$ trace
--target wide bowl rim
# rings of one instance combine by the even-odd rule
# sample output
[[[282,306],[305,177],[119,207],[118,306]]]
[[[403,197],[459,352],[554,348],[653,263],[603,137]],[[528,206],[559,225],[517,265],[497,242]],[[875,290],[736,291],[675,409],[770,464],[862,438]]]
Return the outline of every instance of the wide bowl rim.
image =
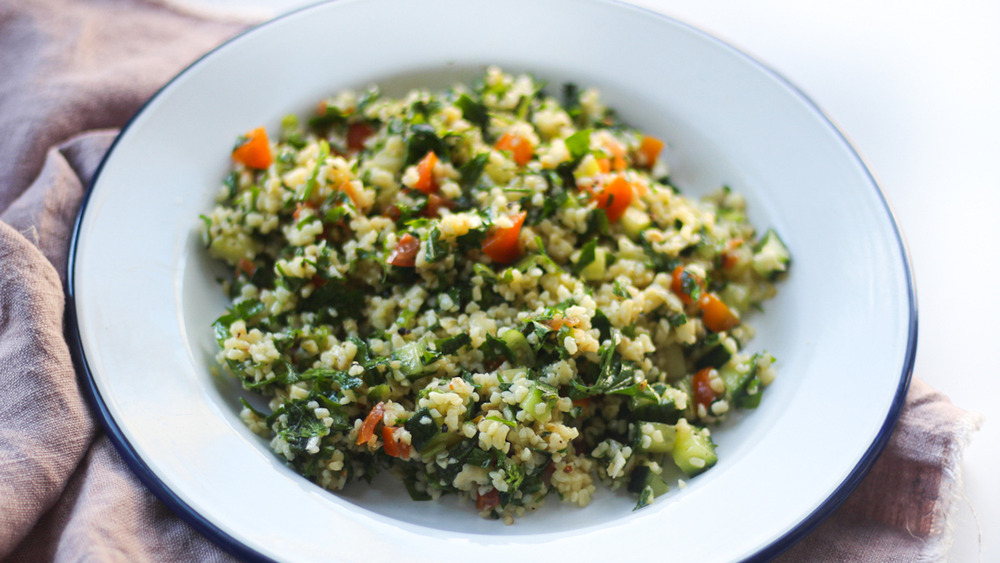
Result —
[[[242,559],[257,561],[271,561],[268,557],[224,530],[193,508],[168,486],[144,460],[113,416],[99,388],[85,351],[76,306],[76,278],[75,267],[83,222],[94,190],[109,159],[132,125],[165,91],[203,61],[231,44],[240,41],[264,28],[301,12],[317,8],[323,3],[303,6],[248,28],[197,58],[170,79],[138,109],[120,131],[99,164],[84,196],[73,228],[67,259],[66,309],[68,338],[72,355],[78,369],[78,378],[88,402],[109,438],[127,465],[145,486],[186,523],[230,553]],[[865,477],[888,443],[903,408],[912,376],[916,353],[918,332],[918,308],[912,263],[906,241],[894,212],[883,190],[856,149],[821,108],[800,89],[774,69],[716,36],[666,14],[619,0],[591,0],[597,3],[615,5],[643,12],[647,17],[662,19],[687,30],[743,59],[787,88],[822,120],[839,139],[868,179],[886,215],[897,243],[907,290],[906,346],[900,375],[892,402],[874,440],[843,482],[815,510],[787,532],[759,550],[749,560],[758,561],[773,558],[797,543],[841,505]]]

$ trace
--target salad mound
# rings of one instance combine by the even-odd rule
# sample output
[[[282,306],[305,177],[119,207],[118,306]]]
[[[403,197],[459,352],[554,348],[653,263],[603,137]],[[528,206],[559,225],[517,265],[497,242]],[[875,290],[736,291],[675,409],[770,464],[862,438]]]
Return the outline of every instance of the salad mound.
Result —
[[[222,284],[232,305],[214,324],[221,368],[243,384],[243,420],[298,472],[323,487],[336,490],[384,471],[398,475],[415,501],[452,493],[469,498],[481,515],[507,521],[541,506],[553,491],[563,502],[588,505],[598,481],[634,492],[638,508],[666,493],[671,485],[710,469],[718,461],[710,429],[738,409],[753,409],[775,376],[771,354],[744,350],[753,334],[743,317],[775,293],[774,281],[789,268],[788,250],[773,229],[760,236],[746,220],[744,198],[725,187],[702,199],[683,197],[667,173],[662,140],[621,123],[595,90],[567,84],[554,96],[532,77],[489,68],[479,81],[440,92],[414,90],[401,97],[384,96],[376,87],[362,92],[345,91],[322,101],[308,121],[290,114],[277,130],[256,129],[238,138],[216,208],[203,217],[207,250],[233,272]]]

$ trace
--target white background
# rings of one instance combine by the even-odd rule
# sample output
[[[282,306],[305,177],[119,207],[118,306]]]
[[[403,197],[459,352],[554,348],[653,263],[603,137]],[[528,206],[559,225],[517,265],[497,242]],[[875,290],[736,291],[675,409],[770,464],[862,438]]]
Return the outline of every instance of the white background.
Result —
[[[951,561],[1000,561],[1000,444],[999,409],[1000,377],[991,353],[996,350],[992,332],[1000,313],[997,285],[1000,231],[1000,3],[995,0],[908,1],[896,0],[841,0],[837,2],[804,2],[793,0],[633,0],[636,4],[668,14],[720,37],[771,67],[804,91],[824,110],[860,153],[885,192],[907,238],[917,281],[920,331],[915,375],[949,396],[959,407],[984,413],[988,420],[966,451],[963,466],[965,499],[959,500]],[[174,4],[246,15],[272,15],[310,2],[303,0],[174,0]]]

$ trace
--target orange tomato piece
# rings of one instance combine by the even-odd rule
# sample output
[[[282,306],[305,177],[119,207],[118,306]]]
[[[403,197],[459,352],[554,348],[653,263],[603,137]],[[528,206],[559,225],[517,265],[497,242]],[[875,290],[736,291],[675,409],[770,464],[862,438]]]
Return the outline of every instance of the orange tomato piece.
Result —
[[[338,187],[338,191],[344,192],[355,206],[358,207],[358,195],[355,191],[354,186],[350,181],[345,181]]]
[[[611,155],[611,156],[624,159],[626,155],[625,146],[614,137],[606,136],[601,139],[603,140],[602,145]]]
[[[375,130],[369,125],[363,122],[357,122],[350,125],[347,132],[346,139],[348,149],[355,152],[360,151],[364,148],[365,141],[374,134]]]
[[[398,206],[394,204],[392,204],[384,210],[383,216],[387,217],[393,220],[393,221],[397,221],[402,215],[402,213]]]
[[[428,196],[426,205],[421,213],[424,216],[430,218],[435,218],[439,216],[440,210],[442,207],[450,209],[454,209],[456,203],[451,200],[437,195],[431,192]]]
[[[419,239],[409,233],[405,233],[398,241],[396,246],[387,259],[387,263],[399,267],[415,267],[416,257],[419,251],[420,243]]]
[[[511,152],[514,160],[519,166],[523,166],[529,162],[534,156],[534,148],[529,140],[521,136],[507,132],[496,143],[495,148],[499,150]]]
[[[476,508],[480,511],[491,509],[499,505],[500,501],[498,489],[494,488],[485,494],[476,494]]]
[[[580,323],[579,319],[572,317],[559,317],[555,318],[549,319],[546,323],[551,329],[556,331],[560,330],[564,326],[575,327]]]
[[[250,168],[257,169],[265,169],[269,167],[272,161],[272,157],[269,145],[269,141],[264,127],[259,127],[247,133],[242,139],[239,145],[235,147],[232,153],[232,158]]]
[[[607,158],[600,158],[602,159],[597,159],[597,163],[601,172],[605,174],[611,172],[611,160]]]
[[[710,384],[711,375],[715,368],[707,367],[698,371],[695,375],[692,381],[692,390],[694,397],[696,403],[701,405],[708,409],[713,401],[717,398],[717,394]]]
[[[369,441],[374,435],[375,427],[381,422],[384,415],[384,402],[380,402],[374,406],[365,419],[360,430],[356,441],[356,445],[360,445]]]
[[[617,176],[605,185],[602,191],[597,194],[594,198],[599,208],[604,209],[610,221],[615,222],[619,220],[631,203],[634,195],[633,188],[630,182],[622,176]]]
[[[704,280],[689,272],[679,265],[672,271],[671,290],[686,304],[691,304],[693,301],[692,297],[686,287],[689,287],[689,284],[694,283],[703,291],[705,286]]]
[[[439,159],[433,151],[429,151],[421,161],[417,165],[418,178],[413,187],[418,190],[426,194],[430,194],[437,191],[438,187],[433,176],[433,171]]]
[[[702,311],[702,320],[706,328],[715,332],[721,332],[732,328],[739,324],[739,320],[731,310],[719,299],[711,293],[705,292],[699,297],[698,304]]]
[[[644,136],[640,144],[639,151],[643,158],[645,167],[652,168],[657,161],[660,153],[665,146],[664,142],[654,137],[648,136]]]
[[[409,444],[404,444],[397,441],[395,437],[395,432],[398,427],[390,426],[383,426],[382,430],[383,446],[386,453],[392,457],[403,458],[409,458],[410,448]]]
[[[293,212],[292,216],[295,221],[297,221],[301,219],[304,211],[308,209],[313,211],[314,207],[310,202],[297,202],[295,210]]]
[[[244,257],[239,260],[238,265],[238,269],[244,272],[248,276],[253,276],[256,270],[255,264],[250,260]]]
[[[513,224],[509,227],[494,227],[482,242],[482,251],[494,261],[501,264],[510,264],[520,257],[521,252],[519,242],[520,231],[526,217],[526,212],[523,211],[515,216],[511,217]]]
[[[739,259],[738,255],[734,251],[743,244],[743,240],[738,238],[728,241],[722,253],[722,269],[732,269],[737,263]]]

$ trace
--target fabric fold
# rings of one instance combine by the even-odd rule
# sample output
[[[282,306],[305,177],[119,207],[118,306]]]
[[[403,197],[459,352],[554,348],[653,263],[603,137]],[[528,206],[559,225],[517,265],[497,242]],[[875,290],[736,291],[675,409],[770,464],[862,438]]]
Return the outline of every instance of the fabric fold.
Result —
[[[48,151],[46,160],[37,179],[0,215],[0,219],[31,241],[43,254],[56,270],[63,285],[66,281],[66,259],[75,219],[85,192],[101,160],[116,136],[116,130],[83,133]]]
[[[888,445],[860,485],[836,511],[813,532],[786,553],[784,560],[869,561],[936,561],[944,559],[953,541],[948,523],[953,514],[961,492],[961,462],[964,449],[983,422],[982,414],[964,411],[952,404],[948,398],[918,379],[911,382],[904,408]]]
[[[0,402],[0,557],[19,543],[41,517],[58,499],[70,475],[85,453],[94,435],[94,423],[78,387],[68,347],[63,335],[63,293],[58,273],[36,247],[6,224],[0,223],[0,370],[0,388],[3,392]]]
[[[0,4],[0,191],[0,560],[222,561],[231,557],[172,513],[137,478],[98,427],[81,393],[64,332],[66,257],[77,211],[93,176],[116,133],[157,90],[186,65],[247,26],[246,22],[205,19],[145,0],[38,0]],[[963,449],[983,417],[961,410],[919,380],[914,380],[903,413],[888,448],[853,495],[827,521],[784,555],[785,560],[874,561],[939,560],[950,546],[949,521],[959,489]]]

